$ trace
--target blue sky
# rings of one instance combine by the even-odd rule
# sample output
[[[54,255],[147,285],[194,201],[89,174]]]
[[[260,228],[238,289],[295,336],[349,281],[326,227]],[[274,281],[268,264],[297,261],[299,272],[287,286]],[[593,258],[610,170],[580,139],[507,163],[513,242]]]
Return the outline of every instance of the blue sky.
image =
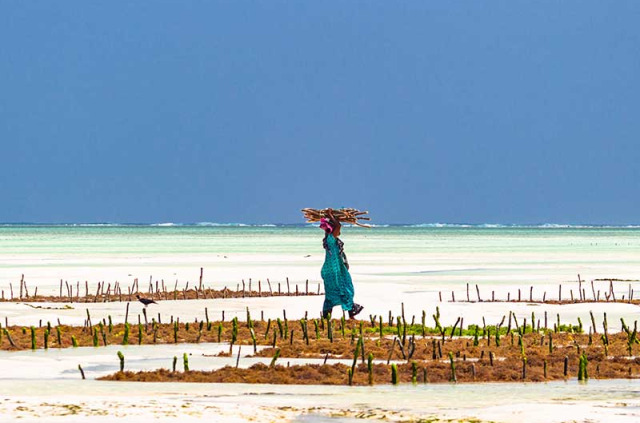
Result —
[[[2,2],[0,13],[0,222],[301,222],[300,207],[350,206],[369,210],[376,223],[458,222],[639,224],[640,138],[640,5],[637,1],[427,2],[172,1],[136,2],[36,2]]]

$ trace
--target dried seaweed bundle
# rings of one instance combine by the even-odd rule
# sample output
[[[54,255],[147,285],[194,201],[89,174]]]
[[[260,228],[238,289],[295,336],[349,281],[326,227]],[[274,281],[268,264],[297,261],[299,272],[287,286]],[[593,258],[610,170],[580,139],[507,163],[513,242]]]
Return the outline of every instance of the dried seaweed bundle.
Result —
[[[368,211],[362,211],[352,208],[343,208],[341,209],[332,209],[332,213],[334,217],[341,222],[369,228],[371,226],[358,221],[368,221],[371,219],[363,215],[368,214]],[[308,223],[319,222],[321,218],[329,218],[328,209],[322,209],[304,208],[302,211]]]

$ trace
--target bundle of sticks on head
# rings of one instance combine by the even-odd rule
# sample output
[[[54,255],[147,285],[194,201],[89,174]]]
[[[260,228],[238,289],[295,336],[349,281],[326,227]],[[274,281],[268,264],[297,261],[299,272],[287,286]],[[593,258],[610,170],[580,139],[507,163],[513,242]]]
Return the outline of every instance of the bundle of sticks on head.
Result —
[[[355,225],[370,228],[370,225],[361,223],[358,221],[368,221],[371,219],[363,215],[368,214],[368,211],[360,211],[353,208],[331,209],[327,208],[323,209],[303,208],[302,211],[308,223],[319,222],[323,218],[329,218],[329,212],[330,210],[334,218],[341,222]]]

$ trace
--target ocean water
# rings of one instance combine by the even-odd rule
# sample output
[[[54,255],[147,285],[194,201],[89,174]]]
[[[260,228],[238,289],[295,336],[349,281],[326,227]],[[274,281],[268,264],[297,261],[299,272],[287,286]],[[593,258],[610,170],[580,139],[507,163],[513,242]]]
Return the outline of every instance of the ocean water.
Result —
[[[71,282],[86,281],[128,282],[134,279],[185,283],[197,280],[200,267],[205,268],[205,279],[211,286],[236,285],[244,279],[282,281],[289,276],[293,280],[318,282],[324,252],[321,247],[322,231],[312,226],[279,225],[252,226],[168,225],[66,225],[62,226],[8,225],[0,226],[0,288],[6,289],[11,281],[15,286],[23,274],[32,285],[47,289],[57,287],[61,279]],[[353,274],[358,283],[394,283],[415,288],[441,286],[446,289],[468,283],[497,286],[516,285],[556,285],[565,281],[575,281],[579,273],[583,280],[604,279],[640,280],[640,227],[509,227],[419,225],[375,227],[370,229],[345,227],[342,236]]]
[[[133,225],[91,224],[63,225],[6,225],[0,225],[0,251],[25,254],[56,253],[108,254],[176,254],[219,253],[235,252],[264,254],[298,252],[304,249],[314,250],[323,234],[317,227],[309,225],[187,225],[173,224]],[[464,251],[473,252],[479,249],[500,253],[514,252],[533,253],[544,251],[561,253],[584,252],[614,253],[631,251],[640,245],[640,227],[615,227],[543,225],[539,226],[435,225],[390,225],[368,228],[346,226],[341,237],[349,240],[352,253],[419,253]]]

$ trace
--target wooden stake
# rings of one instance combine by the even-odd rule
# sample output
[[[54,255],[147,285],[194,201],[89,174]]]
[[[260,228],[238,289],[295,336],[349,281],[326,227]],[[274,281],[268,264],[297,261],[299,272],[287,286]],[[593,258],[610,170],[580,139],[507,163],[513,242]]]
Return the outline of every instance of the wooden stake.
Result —
[[[560,283],[559,288],[559,294],[558,301],[561,302],[562,300],[562,286]]]
[[[241,354],[241,345],[239,345],[238,353],[236,362],[236,366],[234,367],[238,368]]]
[[[580,299],[581,301],[585,299],[583,298],[582,293],[582,283],[579,273],[578,276],[578,282],[579,286],[578,287]]]

